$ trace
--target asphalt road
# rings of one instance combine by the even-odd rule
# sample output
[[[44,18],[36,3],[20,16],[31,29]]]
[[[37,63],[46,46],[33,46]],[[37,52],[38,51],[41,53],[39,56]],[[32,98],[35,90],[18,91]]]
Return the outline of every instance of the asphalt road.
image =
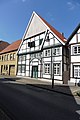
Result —
[[[69,96],[58,93],[45,90],[28,85],[22,85],[11,83],[9,83],[3,80],[5,82],[0,81],[0,108],[2,108],[12,120],[80,120],[80,116],[76,111],[80,110],[80,105],[76,103],[74,97]]]

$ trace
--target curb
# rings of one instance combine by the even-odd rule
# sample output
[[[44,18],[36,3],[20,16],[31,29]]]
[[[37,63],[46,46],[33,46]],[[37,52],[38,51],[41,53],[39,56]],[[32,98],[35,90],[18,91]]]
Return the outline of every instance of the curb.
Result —
[[[45,88],[46,87],[38,86],[33,84],[28,84],[29,86],[37,87],[37,88],[45,89],[45,90],[51,91],[51,92],[56,92],[65,95],[73,97],[73,95],[68,93],[62,92],[61,91],[58,91],[53,89]],[[27,85],[27,84],[26,84]]]
[[[41,86],[36,85],[32,84],[29,84],[25,83],[25,85],[27,85],[39,88],[49,91],[59,93],[65,95],[74,97],[73,96],[75,95],[71,94],[64,92],[53,89],[55,88],[52,89]],[[17,81],[13,79],[15,78],[5,78],[4,79],[12,80],[13,81]],[[21,83],[21,82],[20,81],[20,83]],[[23,83],[24,83],[24,82],[23,81]]]

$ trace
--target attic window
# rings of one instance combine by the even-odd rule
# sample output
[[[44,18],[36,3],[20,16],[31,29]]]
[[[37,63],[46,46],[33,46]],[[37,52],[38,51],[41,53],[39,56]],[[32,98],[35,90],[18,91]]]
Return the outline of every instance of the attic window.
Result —
[[[28,47],[31,47],[29,48],[34,47],[35,47],[35,41],[31,42],[28,42]]]
[[[40,46],[43,40],[43,38],[41,39],[39,39],[39,44]]]
[[[49,36],[48,34],[46,40],[48,43],[50,41]]]

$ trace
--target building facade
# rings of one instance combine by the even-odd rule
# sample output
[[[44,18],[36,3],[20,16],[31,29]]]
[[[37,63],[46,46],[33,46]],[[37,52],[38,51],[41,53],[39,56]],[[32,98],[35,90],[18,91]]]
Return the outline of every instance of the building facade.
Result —
[[[69,48],[69,55],[70,61],[69,59],[70,63],[70,82],[77,83],[80,81],[80,23],[72,33],[68,39],[68,40],[66,44]]]
[[[14,42],[7,47],[2,51],[0,53],[0,74],[3,75],[12,75],[10,76],[16,75],[17,71],[17,51],[19,46],[21,42],[21,40],[17,40],[19,41]]]
[[[18,68],[17,75],[20,76],[25,76],[35,78],[41,78],[52,79],[59,80],[64,83],[68,83],[67,82],[69,78],[68,60],[69,58],[67,53],[68,49],[65,45],[66,40],[62,34],[60,33],[54,28],[46,21],[40,16],[34,12],[33,13],[27,27],[22,39],[22,41],[19,47],[18,52]]]

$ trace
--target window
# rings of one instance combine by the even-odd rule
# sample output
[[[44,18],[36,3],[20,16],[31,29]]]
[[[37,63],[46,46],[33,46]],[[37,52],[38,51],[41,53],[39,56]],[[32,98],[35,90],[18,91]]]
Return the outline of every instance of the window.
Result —
[[[20,65],[18,65],[18,73],[25,73],[26,69],[26,65],[24,64]]]
[[[50,56],[51,54],[51,50],[49,49],[47,50],[45,50],[45,56]]]
[[[73,54],[80,54],[80,46],[73,46]]]
[[[9,54],[7,54],[7,60],[9,60]]]
[[[31,42],[28,42],[28,47],[31,47],[29,48],[34,47],[35,47],[35,41]]]
[[[45,73],[48,74],[50,73],[50,64],[46,64],[44,65],[45,71]]]
[[[80,66],[76,66],[78,65],[74,66],[74,77],[80,77]]]
[[[54,63],[54,75],[59,75],[60,73],[60,63]]]
[[[21,62],[21,56],[19,56],[18,59],[19,62]]]
[[[29,55],[31,56],[31,59],[34,58],[34,54]]]
[[[12,60],[13,59],[13,55],[11,53],[10,55],[10,60]]]
[[[2,58],[0,55],[0,62]]]
[[[8,65],[6,65],[6,70],[8,70]]]
[[[40,46],[43,40],[43,38],[41,39],[39,39],[39,44]]]
[[[60,48],[59,47],[57,48],[53,48],[53,54],[56,55],[60,55]]]
[[[25,61],[25,55],[20,56],[22,57],[22,61]]]
[[[22,73],[25,73],[25,65],[22,65]]]
[[[22,55],[18,57],[18,61],[20,62],[25,61],[25,55]]]
[[[14,54],[13,52],[13,58],[15,61],[16,56],[15,52]]]
[[[21,65],[18,65],[18,73],[21,73]]]
[[[7,56],[5,54],[4,58],[5,62],[7,60]]]
[[[4,65],[4,71],[6,69],[6,65]]]
[[[3,60],[3,55],[2,57],[2,62]]]

